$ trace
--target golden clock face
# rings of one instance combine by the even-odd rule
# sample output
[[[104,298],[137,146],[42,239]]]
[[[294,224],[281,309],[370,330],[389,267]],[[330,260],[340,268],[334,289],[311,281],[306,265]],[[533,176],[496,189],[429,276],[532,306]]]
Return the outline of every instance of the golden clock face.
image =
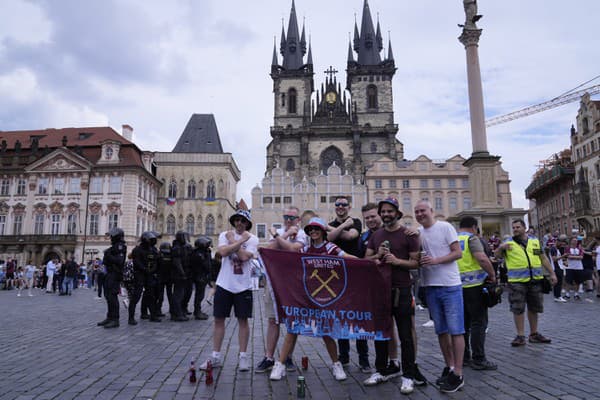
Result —
[[[334,92],[328,92],[327,94],[326,92],[325,98],[326,102],[330,103],[331,104],[335,103],[336,99],[336,93]]]

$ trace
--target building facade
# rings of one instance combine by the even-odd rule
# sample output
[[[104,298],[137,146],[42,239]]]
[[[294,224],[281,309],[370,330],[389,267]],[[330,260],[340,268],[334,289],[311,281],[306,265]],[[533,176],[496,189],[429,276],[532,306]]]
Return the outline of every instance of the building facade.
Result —
[[[16,258],[21,266],[29,260],[39,265],[54,257],[62,259],[73,256],[79,261],[87,261],[102,256],[102,251],[109,246],[105,233],[113,227],[123,228],[128,247],[135,244],[141,230],[154,229],[156,224],[157,195],[161,184],[154,175],[152,165],[152,153],[142,151],[131,141],[133,130],[127,125],[123,125],[123,136],[109,127],[71,128],[24,131],[0,132],[0,164],[2,168],[0,175],[0,259]]]
[[[154,162],[156,166],[156,175],[162,184],[158,197],[158,211],[157,230],[163,233],[162,241],[172,241],[177,231],[182,230],[188,232],[193,241],[195,236],[204,235],[209,236],[215,245],[219,233],[229,227],[228,218],[236,208],[236,187],[242,175],[231,153],[224,153],[222,147],[214,116],[210,114],[193,114],[172,152],[154,152]]]

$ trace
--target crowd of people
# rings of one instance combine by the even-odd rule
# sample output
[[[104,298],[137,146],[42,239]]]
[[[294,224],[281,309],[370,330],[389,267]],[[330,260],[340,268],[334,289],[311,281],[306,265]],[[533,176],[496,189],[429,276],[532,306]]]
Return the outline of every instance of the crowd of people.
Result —
[[[485,348],[490,292],[502,286],[507,293],[516,333],[511,346],[552,343],[539,329],[538,315],[544,311],[542,294],[553,289],[555,302],[582,301],[593,302],[600,266],[600,238],[586,241],[583,237],[548,232],[540,239],[527,230],[525,222],[519,219],[512,221],[512,234],[501,239],[496,232],[485,240],[480,234],[478,219],[463,217],[457,230],[448,222],[436,220],[430,202],[422,200],[414,206],[414,216],[421,227],[413,229],[400,223],[403,214],[396,199],[392,197],[361,207],[365,230],[360,219],[350,217],[351,204],[349,197],[341,196],[335,200],[335,218],[328,223],[310,211],[301,212],[297,207],[289,206],[284,210],[282,227],[270,229],[269,249],[372,260],[374,268],[384,264],[391,267],[391,319],[395,328],[391,340],[376,340],[374,370],[369,361],[369,346],[366,340],[355,340],[360,370],[369,375],[364,381],[365,386],[382,384],[397,376],[401,378],[400,393],[411,394],[415,386],[428,384],[417,364],[417,338],[415,326],[415,299],[428,310],[444,362],[435,384],[442,392],[453,393],[464,386],[464,366],[477,370],[497,370],[497,364],[487,358]],[[20,297],[22,288],[45,288],[46,292],[68,295],[78,286],[97,289],[97,299],[106,298],[107,314],[99,326],[114,328],[120,325],[119,294],[128,315],[128,324],[137,326],[136,311],[139,305],[139,318],[161,323],[166,296],[171,321],[207,320],[210,316],[202,310],[203,299],[213,306],[213,351],[199,369],[221,368],[225,323],[233,311],[238,324],[239,371],[250,371],[248,319],[253,315],[253,290],[257,289],[256,278],[263,272],[257,262],[259,239],[251,233],[252,221],[250,211],[238,210],[228,219],[232,228],[221,233],[214,251],[210,238],[200,236],[192,246],[187,232],[177,231],[174,241],[158,244],[159,234],[149,231],[142,234],[138,245],[128,252],[122,229],[116,227],[109,232],[111,244],[102,257],[80,266],[72,258],[64,263],[54,258],[41,268],[29,264],[19,268],[14,260],[8,260],[0,270],[0,277],[6,289],[16,288]],[[270,380],[277,381],[296,369],[292,356],[298,335],[287,333],[277,355],[280,327],[276,319],[271,290],[266,282],[264,296],[267,331],[264,357],[254,368],[255,373],[269,373]],[[331,362],[330,370],[336,380],[344,380],[350,360],[350,340],[324,336],[323,341]],[[525,331],[525,314],[529,324],[529,336]],[[206,297],[207,285],[212,292]]]

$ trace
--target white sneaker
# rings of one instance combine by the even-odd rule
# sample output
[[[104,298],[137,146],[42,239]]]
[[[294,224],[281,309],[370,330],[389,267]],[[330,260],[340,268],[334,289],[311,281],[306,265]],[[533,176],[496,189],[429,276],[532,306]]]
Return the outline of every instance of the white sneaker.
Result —
[[[401,378],[401,385],[400,392],[403,394],[409,394],[413,392],[414,390],[414,383],[413,379],[407,378],[403,376]]]
[[[274,380],[276,381],[281,380],[285,375],[286,377],[286,369],[284,364],[278,361],[277,360],[272,368],[270,375],[270,380]]]
[[[241,371],[248,371],[250,368],[250,362],[248,354],[243,355],[241,354],[240,353],[239,359],[239,363],[238,370]]]
[[[332,373],[334,375],[335,379],[339,381],[347,379],[347,376],[344,371],[342,364],[339,361],[334,363],[331,367]]]
[[[373,386],[377,385],[381,383],[387,382],[387,378],[378,372],[374,373],[370,377],[363,381],[364,386]]]
[[[594,303],[593,299],[589,298],[585,298],[585,302],[592,303]]]
[[[221,367],[221,360],[217,358],[211,357],[210,357],[197,368],[200,370],[205,370],[207,369],[207,365],[209,361],[212,363],[212,369]]]
[[[419,303],[416,307],[417,310],[421,311],[426,310],[424,309],[426,308],[421,305]]]
[[[30,297],[31,297],[35,296],[32,294],[27,295]]]
[[[21,294],[19,293],[18,292],[17,297],[21,297]]]
[[[433,320],[430,320],[428,321],[421,326],[425,327],[434,327],[435,325]]]
[[[561,296],[561,297],[554,298],[555,303],[556,302],[565,303],[568,301],[565,299]]]

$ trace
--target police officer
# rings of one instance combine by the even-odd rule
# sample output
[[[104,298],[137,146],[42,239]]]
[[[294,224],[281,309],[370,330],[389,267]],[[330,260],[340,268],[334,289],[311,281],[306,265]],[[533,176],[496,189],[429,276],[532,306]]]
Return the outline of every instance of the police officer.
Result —
[[[127,248],[124,239],[124,231],[120,228],[113,228],[108,232],[111,242],[111,246],[104,251],[103,264],[106,269],[106,275],[104,285],[104,293],[107,303],[108,310],[106,319],[98,323],[98,326],[104,326],[104,328],[115,328],[119,326],[119,310],[118,293],[119,293],[123,270],[126,258]]]
[[[173,279],[174,283],[173,294],[173,310],[174,314],[171,315],[171,319],[178,322],[187,321],[190,319],[186,316],[187,308],[185,300],[186,294],[186,287],[190,286],[191,266],[191,259],[192,247],[188,242],[188,237],[186,232],[182,231],[178,231],[173,242],[171,251],[173,267]]]
[[[129,325],[136,325],[137,323],[134,317],[135,313],[135,307],[141,296],[144,289],[144,299],[150,310],[150,320],[153,322],[161,322],[157,315],[156,309],[157,285],[158,287],[157,264],[159,255],[157,250],[154,246],[156,243],[156,236],[152,231],[142,232],[140,244],[134,248],[132,252],[134,269],[134,277],[133,292],[128,309],[129,313]]]
[[[174,313],[173,290],[173,267],[171,251],[171,244],[167,242],[160,243],[159,252],[158,268],[159,274],[159,291],[162,291],[158,301],[159,303],[159,311],[162,306],[162,302],[164,299],[164,292],[166,291],[168,303],[169,303],[169,312],[171,316],[171,319],[174,319],[175,311]]]
[[[212,243],[209,237],[202,236],[195,241],[193,250],[191,256],[192,276],[193,284],[195,288],[194,301],[194,315],[196,320],[204,320],[208,319],[208,315],[202,312],[201,307],[201,303],[205,294],[205,288],[209,280],[210,269],[211,265],[211,256],[210,247]]]

